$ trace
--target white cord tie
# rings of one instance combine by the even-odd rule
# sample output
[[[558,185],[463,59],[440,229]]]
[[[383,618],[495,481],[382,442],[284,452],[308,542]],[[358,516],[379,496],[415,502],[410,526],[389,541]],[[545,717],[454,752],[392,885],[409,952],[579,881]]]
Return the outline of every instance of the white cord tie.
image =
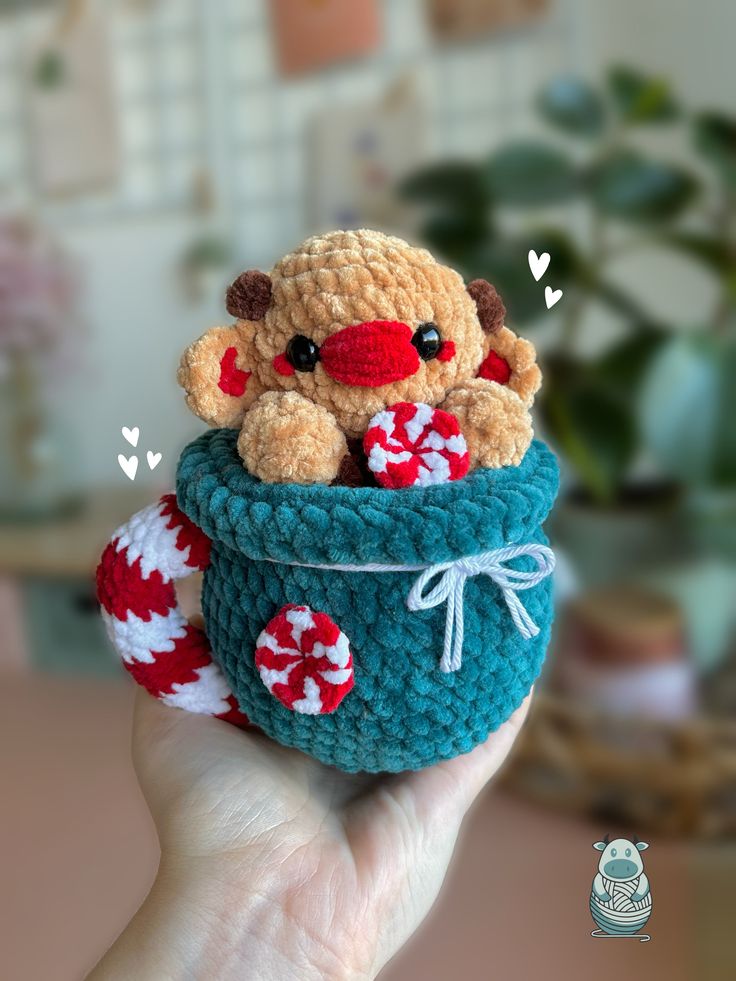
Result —
[[[461,666],[464,635],[464,590],[467,579],[482,575],[488,576],[499,588],[514,623],[520,634],[527,640],[537,635],[539,630],[517,594],[538,585],[554,571],[556,557],[550,548],[542,544],[530,543],[506,547],[430,566],[372,563],[363,565],[300,563],[269,559],[275,563],[344,572],[420,572],[407,598],[406,605],[412,611],[429,610],[446,603],[446,612],[443,653],[439,667],[445,673],[457,671]],[[529,572],[517,570],[504,564],[523,555],[535,559],[537,569]],[[436,579],[436,583],[430,587],[431,582]]]
[[[440,667],[443,672],[454,672],[461,666],[464,635],[464,590],[467,579],[486,574],[498,586],[516,627],[525,640],[535,636],[540,632],[516,593],[534,587],[552,573],[555,563],[554,552],[540,543],[506,547],[453,561],[430,566],[424,570],[415,582],[407,598],[407,606],[411,611],[428,610],[446,603],[444,646]],[[533,557],[537,564],[537,569],[529,572],[520,571],[503,564],[520,556]],[[437,582],[428,589],[438,576]]]

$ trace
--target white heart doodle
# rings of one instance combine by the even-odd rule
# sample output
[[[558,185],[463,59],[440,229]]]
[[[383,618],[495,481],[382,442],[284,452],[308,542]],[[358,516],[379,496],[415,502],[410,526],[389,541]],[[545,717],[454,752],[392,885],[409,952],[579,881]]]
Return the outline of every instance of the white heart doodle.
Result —
[[[135,427],[132,429],[123,426],[121,431],[123,436],[127,442],[134,447],[137,447],[140,433],[139,427]]]
[[[545,287],[545,300],[547,309],[550,309],[559,301],[563,294],[562,289],[552,290],[551,287]]]
[[[545,252],[538,256],[534,250],[530,250],[528,254],[528,263],[535,281],[539,281],[546,272],[550,262],[550,254]]]
[[[137,473],[138,465],[138,457],[134,455],[127,459],[123,454],[119,454],[117,459],[121,468],[127,477],[132,481],[134,481]]]
[[[147,455],[147,460],[150,470],[154,470],[160,462],[162,458],[162,452],[154,453],[148,450]]]

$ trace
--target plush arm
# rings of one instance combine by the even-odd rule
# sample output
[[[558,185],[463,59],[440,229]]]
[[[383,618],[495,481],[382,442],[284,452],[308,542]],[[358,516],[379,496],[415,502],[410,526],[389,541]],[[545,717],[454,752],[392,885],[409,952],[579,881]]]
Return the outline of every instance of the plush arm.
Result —
[[[532,424],[528,409],[516,392],[496,382],[475,378],[449,391],[441,407],[457,418],[468,446],[471,467],[483,467],[498,468],[520,463],[533,438]]]
[[[348,452],[347,441],[331,412],[295,392],[267,392],[261,396],[245,416],[238,441],[238,450],[246,468],[252,474],[267,483],[331,483],[338,475],[341,463]]]
[[[233,326],[212,328],[186,349],[182,357],[177,377],[180,385],[185,389],[187,404],[194,413],[210,425],[236,428],[240,426],[245,412],[265,390],[253,372],[254,360],[254,338],[256,322],[240,321]]]
[[[530,407],[541,384],[541,373],[536,361],[536,352],[532,343],[524,338],[520,338],[509,328],[503,326],[494,332],[485,334],[483,348],[483,360],[478,371],[478,377],[504,385],[517,394],[526,407]]]

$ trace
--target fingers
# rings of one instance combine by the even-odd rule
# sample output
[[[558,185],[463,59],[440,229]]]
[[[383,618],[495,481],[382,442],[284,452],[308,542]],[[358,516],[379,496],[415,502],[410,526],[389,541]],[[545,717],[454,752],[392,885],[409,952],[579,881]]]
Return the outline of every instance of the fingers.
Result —
[[[450,810],[462,818],[482,789],[498,771],[505,760],[526,718],[533,694],[533,689],[519,707],[499,729],[492,733],[485,742],[477,746],[470,752],[421,771],[404,775],[403,779],[416,797],[417,810],[426,813]]]
[[[217,760],[229,755],[243,752],[243,744],[251,735],[212,716],[196,714],[168,706],[151,696],[143,688],[137,688],[132,731],[132,753],[134,766],[145,791],[147,781],[155,781],[169,773],[188,768],[193,777]]]
[[[162,786],[176,781],[193,786],[200,780],[212,781],[218,773],[222,780],[246,778],[255,785],[272,784],[271,792],[277,791],[280,786],[303,784],[315,793],[324,793],[325,785],[346,775],[331,770],[297,750],[281,745],[260,732],[242,730],[219,719],[166,706],[139,689],[136,696],[133,724],[132,749],[134,765],[146,797],[157,795]]]
[[[445,769],[451,771],[463,790],[467,809],[492,777],[496,774],[505,761],[527,716],[532,698],[531,691],[519,707],[498,730],[490,735],[486,742],[478,746],[470,753],[444,763]]]

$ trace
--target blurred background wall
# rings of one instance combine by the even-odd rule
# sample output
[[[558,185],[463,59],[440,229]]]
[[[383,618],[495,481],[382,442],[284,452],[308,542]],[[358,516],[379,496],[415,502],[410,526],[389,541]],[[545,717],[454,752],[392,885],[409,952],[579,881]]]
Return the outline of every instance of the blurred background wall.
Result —
[[[179,445],[196,430],[175,387],[174,370],[184,341],[223,318],[222,284],[241,267],[268,265],[315,227],[315,221],[355,223],[348,202],[331,201],[334,214],[309,215],[309,202],[320,176],[313,174],[329,154],[330,113],[362,112],[370,127],[372,108],[391,98],[392,87],[406,85],[410,109],[403,109],[401,91],[396,95],[404,124],[415,108],[426,118],[416,137],[422,143],[395,165],[419,164],[428,154],[461,156],[487,150],[491,143],[523,130],[533,94],[544,79],[581,59],[581,43],[568,5],[532,32],[434,49],[423,1],[383,4],[373,48],[357,59],[340,57],[338,36],[334,65],[292,76],[280,73],[267,3],[218,2],[205,5],[189,0],[103,4],[114,98],[109,101],[120,146],[105,188],[96,192],[94,179],[70,200],[39,199],[25,135],[31,122],[23,90],[28,47],[53,31],[54,17],[45,8],[4,18],[2,149],[4,190],[29,206],[63,236],[84,270],[86,314],[93,328],[85,345],[87,379],[67,402],[71,428],[81,435],[81,479],[115,481],[120,474],[109,440],[126,419],[142,426],[170,463]],[[212,238],[213,279],[194,304],[178,282],[178,270],[192,246],[204,245]],[[364,165],[392,172],[393,154],[367,147]],[[310,153],[310,136],[319,126],[322,143]],[[343,162],[356,168],[362,162],[343,153]]]
[[[559,557],[557,637],[530,722],[503,781],[481,806],[434,929],[406,955],[395,976],[445,977],[444,948],[469,978],[485,978],[486,922],[464,914],[476,902],[507,911],[492,930],[504,976],[603,977],[642,968],[638,950],[592,951],[586,911],[591,842],[607,831],[647,835],[655,896],[652,930],[664,941],[646,963],[649,976],[731,978],[736,964],[723,914],[736,856],[736,603],[736,388],[736,74],[732,58],[736,5],[726,0],[254,0],[0,0],[0,762],[4,763],[5,839],[24,843],[8,861],[8,978],[76,977],[140,901],[155,866],[156,846],[126,760],[130,694],[103,636],[91,582],[96,558],[113,528],[171,483],[178,452],[202,427],[187,410],[174,378],[181,350],[209,326],[225,321],[224,288],[244,268],[266,268],[309,233],[336,227],[377,226],[427,244],[464,273],[496,282],[507,304],[509,325],[535,341],[547,379],[534,422],[560,455],[564,488],[549,530]],[[517,881],[519,867],[543,869],[533,888],[551,914],[539,946],[522,943],[528,916]],[[551,254],[549,270],[538,284],[528,270],[528,249]],[[49,943],[32,951],[24,938],[40,919]],[[123,473],[117,455],[140,457],[134,483]],[[544,305],[545,285],[564,290],[553,310]],[[28,890],[29,868],[44,882],[43,898]],[[135,450],[123,439],[122,427],[140,427]],[[51,797],[60,815],[51,829],[43,820]],[[548,831],[559,847],[550,860],[543,842]],[[155,470],[145,461],[148,449],[163,455]]]

